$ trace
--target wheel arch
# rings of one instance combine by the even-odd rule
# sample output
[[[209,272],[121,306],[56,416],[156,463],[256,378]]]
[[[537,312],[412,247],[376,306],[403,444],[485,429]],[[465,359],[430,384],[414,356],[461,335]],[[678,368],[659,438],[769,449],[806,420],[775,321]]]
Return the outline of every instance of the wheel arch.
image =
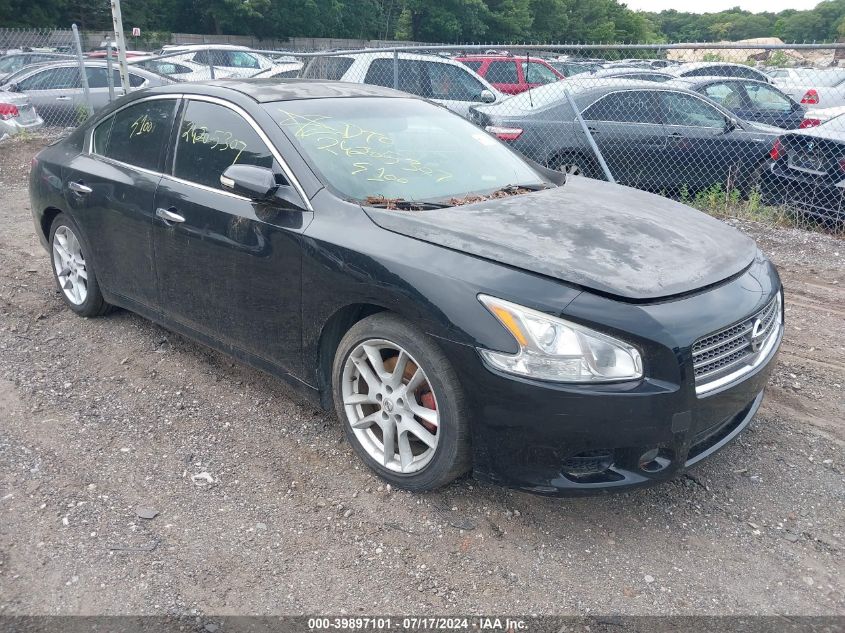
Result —
[[[51,227],[56,217],[65,212],[56,207],[50,206],[44,209],[39,222],[42,235],[45,241],[49,242],[50,232]]]
[[[386,307],[371,303],[353,303],[345,306],[337,310],[326,320],[321,329],[317,345],[317,380],[320,393],[320,401],[323,408],[330,411],[333,407],[332,386],[331,372],[335,353],[342,338],[356,323],[374,314],[382,312],[390,312]]]

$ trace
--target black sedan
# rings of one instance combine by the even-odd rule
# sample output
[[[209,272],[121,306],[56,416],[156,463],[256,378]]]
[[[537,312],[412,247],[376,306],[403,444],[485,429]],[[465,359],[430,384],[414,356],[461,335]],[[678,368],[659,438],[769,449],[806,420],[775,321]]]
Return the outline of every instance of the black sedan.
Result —
[[[667,479],[718,450],[747,427],[756,412],[782,336],[782,289],[776,270],[750,239],[715,219],[664,198],[585,178],[569,179],[526,161],[492,136],[439,106],[378,86],[294,80],[285,83],[233,80],[150,89],[121,99],[58,143],[36,155],[29,185],[36,231],[48,250],[61,297],[79,316],[102,316],[114,306],[126,308],[278,376],[314,403],[337,412],[352,447],[369,467],[394,485],[419,492],[443,485],[471,469],[481,479],[546,494],[574,494],[639,486]]]
[[[470,108],[470,120],[494,134],[531,159],[553,169],[603,178],[603,173],[573,108],[575,104],[616,181],[643,189],[658,191],[696,190],[727,183],[750,189],[767,163],[769,150],[780,129],[738,120],[728,111],[704,96],[686,89],[645,81],[632,81],[620,78],[592,79],[579,77],[534,89],[495,105]],[[572,102],[566,96],[567,88],[572,96]]]
[[[807,217],[818,221],[824,226],[841,230],[845,222],[845,126],[845,117],[838,116],[816,127],[786,133],[776,140],[771,150],[771,165],[762,175],[761,188],[765,203],[773,205],[787,205]]]
[[[778,88],[768,83],[751,79],[716,77],[692,77],[673,81],[673,84],[703,94],[733,113],[739,119],[786,129],[796,129],[802,124],[805,112],[804,107]]]

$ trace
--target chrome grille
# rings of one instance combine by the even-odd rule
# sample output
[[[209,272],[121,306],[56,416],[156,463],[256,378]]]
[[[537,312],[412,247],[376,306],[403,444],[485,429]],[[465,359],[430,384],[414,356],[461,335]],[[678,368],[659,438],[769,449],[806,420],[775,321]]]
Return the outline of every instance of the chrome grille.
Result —
[[[778,295],[760,311],[750,316],[741,322],[704,337],[695,342],[692,349],[695,379],[697,388],[735,371],[756,355],[758,350],[766,344],[772,336],[776,335],[780,320],[780,296]],[[754,330],[759,319],[759,325]]]

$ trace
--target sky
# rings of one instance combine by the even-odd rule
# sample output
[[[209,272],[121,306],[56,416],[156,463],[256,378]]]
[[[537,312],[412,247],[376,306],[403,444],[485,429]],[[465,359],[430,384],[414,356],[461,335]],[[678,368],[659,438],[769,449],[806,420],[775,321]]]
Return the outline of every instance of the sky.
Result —
[[[635,10],[654,11],[659,11],[667,9],[675,9],[682,12],[694,12],[698,13],[711,12],[717,12],[739,6],[743,9],[754,12],[777,12],[787,9],[807,10],[815,7],[820,0],[710,0],[704,3],[673,0],[622,0],[628,7]]]

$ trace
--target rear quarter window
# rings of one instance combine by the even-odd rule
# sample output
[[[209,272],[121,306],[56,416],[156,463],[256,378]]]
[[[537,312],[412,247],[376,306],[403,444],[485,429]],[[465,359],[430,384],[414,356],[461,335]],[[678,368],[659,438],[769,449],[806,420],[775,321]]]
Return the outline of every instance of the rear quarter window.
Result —
[[[354,60],[349,57],[316,57],[310,62],[303,74],[303,78],[318,79],[323,79],[335,81],[342,79],[344,75],[350,68]]]
[[[176,107],[176,99],[159,99],[142,102],[119,111],[112,118],[113,122],[107,145],[102,154],[107,157],[131,165],[155,171],[159,170],[160,160],[170,134]],[[98,147],[97,133],[102,125],[95,130],[94,146]]]

